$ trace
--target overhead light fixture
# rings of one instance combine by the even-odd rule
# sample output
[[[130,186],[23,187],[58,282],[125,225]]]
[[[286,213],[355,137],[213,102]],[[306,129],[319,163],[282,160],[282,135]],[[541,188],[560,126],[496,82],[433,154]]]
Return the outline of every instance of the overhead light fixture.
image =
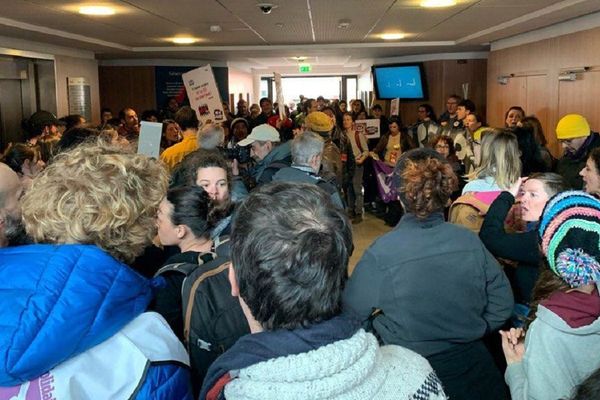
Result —
[[[214,33],[218,32],[221,32],[222,30],[221,26],[219,25],[211,25],[209,29],[211,30],[209,31]]]
[[[199,41],[199,39],[191,37],[176,37],[168,39],[173,43],[178,44],[191,44],[195,43]]]
[[[80,14],[86,15],[97,16],[107,16],[114,15],[115,13],[115,9],[111,7],[105,6],[81,6],[78,10]]]
[[[421,7],[430,8],[440,8],[454,6],[457,4],[457,0],[424,0],[420,2]]]
[[[340,29],[347,29],[349,28],[351,24],[351,20],[347,19],[342,19],[338,21],[337,28]]]
[[[305,61],[307,57],[305,56],[293,56],[295,57],[290,57],[294,60],[299,62],[303,62]]]
[[[381,36],[379,37],[384,40],[397,40],[402,39],[406,36],[404,34],[400,33],[387,33],[379,35]]]

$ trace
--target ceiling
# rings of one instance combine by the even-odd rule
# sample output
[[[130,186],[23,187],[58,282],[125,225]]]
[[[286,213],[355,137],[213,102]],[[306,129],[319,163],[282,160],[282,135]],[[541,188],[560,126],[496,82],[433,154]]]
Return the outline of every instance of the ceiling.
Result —
[[[263,68],[297,64],[292,56],[307,56],[312,64],[345,66],[360,64],[362,60],[421,54],[488,50],[490,42],[600,11],[600,0],[458,0],[457,6],[440,9],[422,9],[418,0],[265,0],[278,5],[267,16],[256,6],[257,0],[119,0],[94,2],[86,1],[75,2],[62,0],[2,0],[2,15],[0,19],[0,35],[10,37],[92,51],[98,59],[196,59],[237,63],[241,66]],[[76,14],[77,7],[86,4],[114,5],[118,13],[108,17],[90,17]],[[174,45],[164,39],[179,35],[192,35],[202,40],[194,45]],[[407,37],[393,42],[383,41],[378,34],[402,31]],[[221,25],[222,32],[210,32],[210,25]],[[345,29],[337,28],[342,19],[351,24]]]

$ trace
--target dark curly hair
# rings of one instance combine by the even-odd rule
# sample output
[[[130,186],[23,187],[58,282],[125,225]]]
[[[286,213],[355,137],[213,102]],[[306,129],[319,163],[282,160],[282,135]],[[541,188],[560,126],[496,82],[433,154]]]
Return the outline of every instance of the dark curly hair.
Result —
[[[406,211],[415,215],[420,219],[424,219],[435,212],[442,211],[447,205],[451,194],[458,188],[458,179],[453,171],[452,167],[444,157],[433,150],[424,148],[409,151],[403,154],[398,163],[394,172],[394,179],[397,185],[400,199]]]

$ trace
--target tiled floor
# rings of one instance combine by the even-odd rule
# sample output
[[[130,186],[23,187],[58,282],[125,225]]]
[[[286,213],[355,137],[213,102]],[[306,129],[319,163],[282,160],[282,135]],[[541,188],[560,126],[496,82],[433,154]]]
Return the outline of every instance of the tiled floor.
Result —
[[[349,262],[349,272],[351,273],[365,251],[375,239],[391,230],[392,228],[385,225],[383,221],[368,213],[364,213],[364,219],[361,223],[353,225],[354,252]]]

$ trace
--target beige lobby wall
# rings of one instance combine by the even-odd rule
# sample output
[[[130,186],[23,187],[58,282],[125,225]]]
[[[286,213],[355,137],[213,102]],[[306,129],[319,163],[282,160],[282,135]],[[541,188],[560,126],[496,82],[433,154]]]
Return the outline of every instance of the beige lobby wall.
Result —
[[[587,118],[593,130],[600,130],[600,49],[600,28],[588,30],[509,48],[490,52],[488,60],[487,87],[487,121],[492,126],[503,126],[504,113],[512,105],[521,105],[529,115],[533,114],[541,120],[550,149],[556,157],[562,151],[553,131],[560,117],[568,113],[581,113]],[[558,81],[559,74],[571,68],[589,67],[589,71],[577,74],[577,81]],[[511,76],[507,85],[500,85],[497,81],[497,77],[504,76]]]
[[[55,59],[56,88],[57,106],[57,116],[61,117],[69,114],[68,105],[68,98],[67,77],[83,77],[87,79],[90,85],[91,99],[92,122],[99,122],[100,116],[100,96],[99,87],[98,64],[96,60],[57,55]]]

